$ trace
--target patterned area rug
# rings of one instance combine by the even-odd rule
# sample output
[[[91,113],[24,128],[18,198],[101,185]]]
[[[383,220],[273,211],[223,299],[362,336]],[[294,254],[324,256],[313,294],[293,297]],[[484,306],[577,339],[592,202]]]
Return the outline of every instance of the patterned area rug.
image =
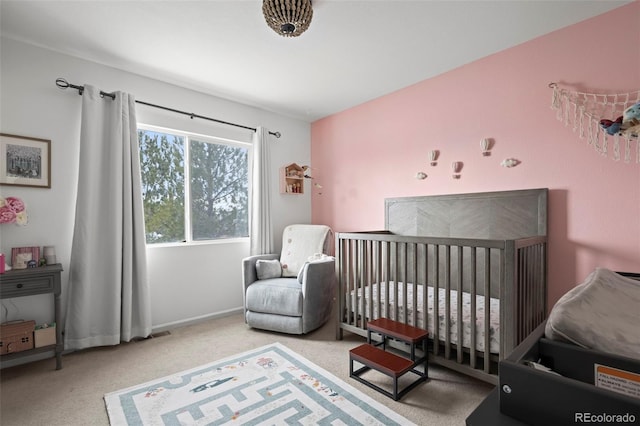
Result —
[[[105,395],[105,400],[111,425],[213,425],[231,423],[241,425],[287,424],[370,425],[411,425],[411,422],[279,343],[275,343],[209,364]]]

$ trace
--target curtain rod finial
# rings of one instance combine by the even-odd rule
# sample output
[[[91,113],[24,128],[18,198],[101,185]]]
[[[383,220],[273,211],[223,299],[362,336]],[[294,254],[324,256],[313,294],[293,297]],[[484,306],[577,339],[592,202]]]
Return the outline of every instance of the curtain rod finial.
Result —
[[[58,87],[61,89],[65,89],[69,87],[69,84],[66,79],[62,78],[58,78],[55,82],[57,87]]]

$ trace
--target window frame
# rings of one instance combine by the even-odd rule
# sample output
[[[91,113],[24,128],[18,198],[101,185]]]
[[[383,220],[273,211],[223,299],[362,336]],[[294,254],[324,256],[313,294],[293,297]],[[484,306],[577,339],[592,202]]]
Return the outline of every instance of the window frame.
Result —
[[[195,142],[211,143],[237,147],[247,148],[247,160],[248,172],[247,176],[248,194],[248,223],[251,223],[252,166],[251,165],[253,161],[253,144],[250,142],[245,142],[222,137],[203,134],[184,130],[179,130],[166,127],[141,123],[137,123],[137,131],[142,130],[178,136],[184,138],[184,174],[185,188],[184,201],[185,205],[184,212],[185,239],[183,241],[152,243],[147,242],[145,237],[145,243],[147,247],[173,247],[186,246],[209,245],[245,242],[249,240],[251,236],[214,239],[193,239],[193,229],[191,217],[191,162],[191,140],[195,138]]]

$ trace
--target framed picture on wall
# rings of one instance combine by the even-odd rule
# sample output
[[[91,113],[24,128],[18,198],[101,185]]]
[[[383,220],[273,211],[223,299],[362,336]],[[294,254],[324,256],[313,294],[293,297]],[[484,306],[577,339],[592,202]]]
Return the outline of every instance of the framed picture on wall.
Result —
[[[27,137],[0,133],[0,185],[9,185],[35,187],[51,188],[51,165],[50,140]]]

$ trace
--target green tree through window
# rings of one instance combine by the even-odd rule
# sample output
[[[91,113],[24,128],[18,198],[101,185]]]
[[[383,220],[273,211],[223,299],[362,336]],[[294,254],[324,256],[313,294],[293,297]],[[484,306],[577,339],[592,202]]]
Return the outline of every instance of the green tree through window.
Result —
[[[191,159],[190,166],[192,232],[194,240],[230,238],[241,236],[248,236],[248,149],[231,146],[191,140]]]
[[[212,138],[196,137],[183,132],[168,133],[143,128],[138,130],[141,158],[141,169],[147,243],[163,243],[248,237],[248,213],[249,193],[248,178],[249,150],[246,144]]]

